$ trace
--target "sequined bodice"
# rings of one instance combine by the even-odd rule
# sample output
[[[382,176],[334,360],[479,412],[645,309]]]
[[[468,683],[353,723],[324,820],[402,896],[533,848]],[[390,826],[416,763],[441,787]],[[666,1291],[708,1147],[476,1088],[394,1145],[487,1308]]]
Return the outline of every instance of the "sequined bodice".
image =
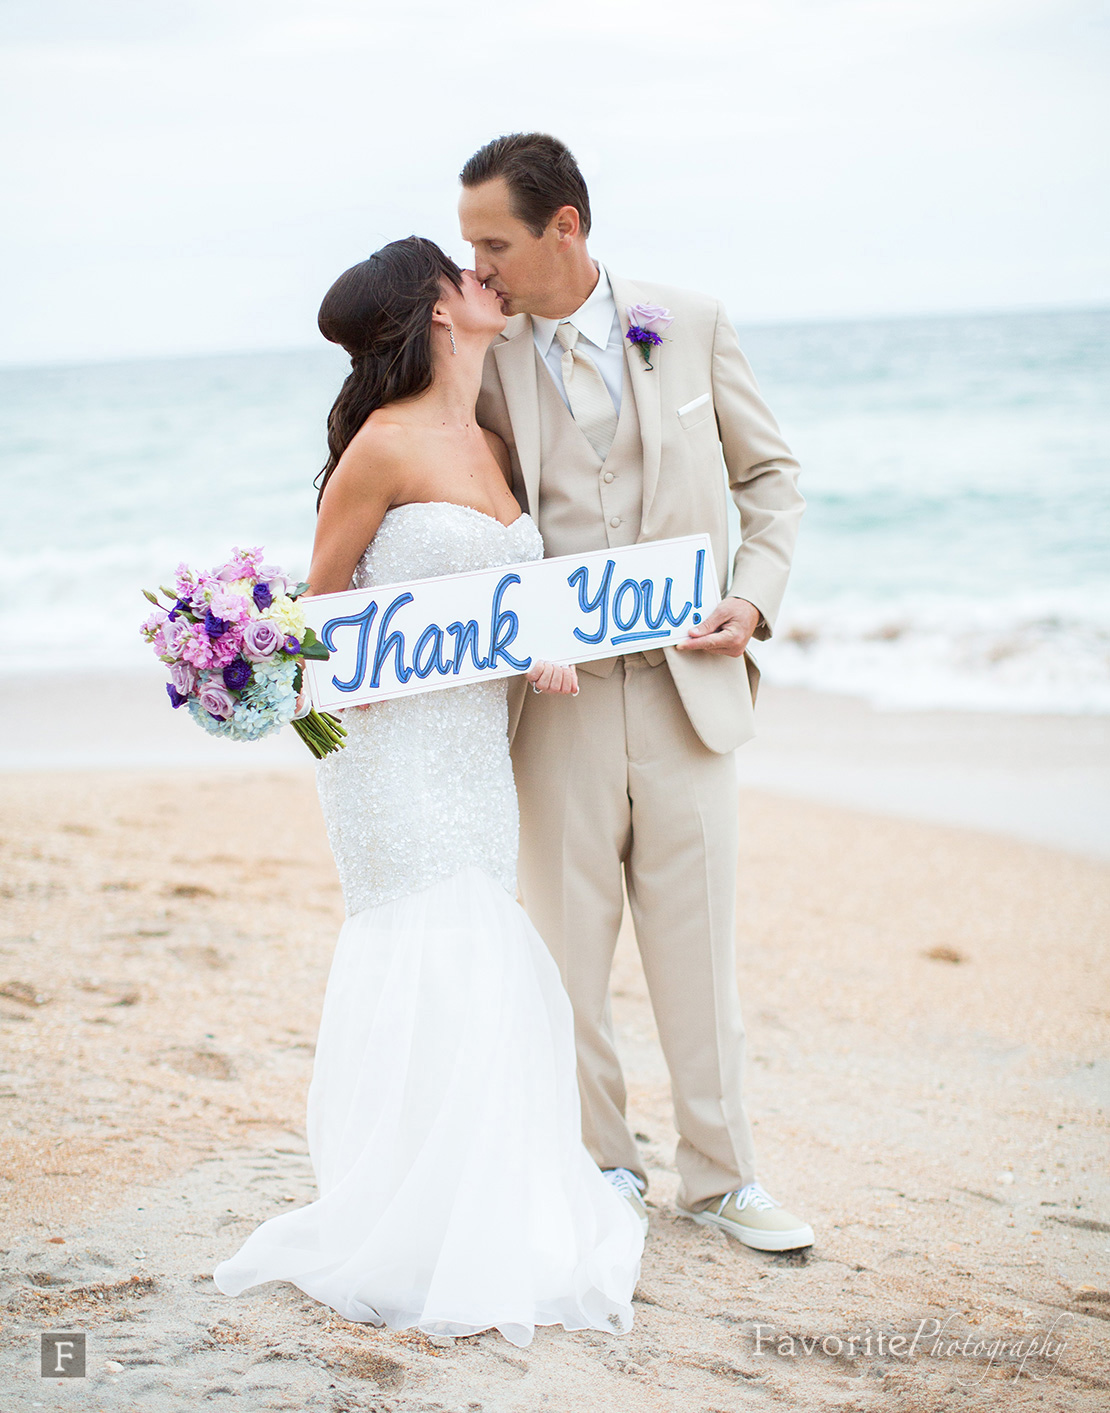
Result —
[[[515,895],[518,815],[507,737],[506,680],[502,679],[429,691],[347,710],[343,715],[348,734],[346,748],[325,758],[317,767],[318,792],[349,915],[411,893],[473,864],[481,866]],[[535,524],[526,513],[508,526],[467,506],[423,501],[389,510],[354,572],[351,588],[359,588],[484,569],[543,557],[543,544]]]

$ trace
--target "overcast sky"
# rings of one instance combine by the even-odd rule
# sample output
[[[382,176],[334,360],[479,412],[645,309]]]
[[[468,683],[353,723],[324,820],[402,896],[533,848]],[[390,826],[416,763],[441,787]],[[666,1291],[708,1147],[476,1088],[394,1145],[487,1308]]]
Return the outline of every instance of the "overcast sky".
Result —
[[[0,0],[1,362],[12,363],[315,345],[318,301],[337,274],[387,240],[418,231],[465,259],[454,216],[457,170],[474,148],[498,133],[539,127],[562,136],[580,158],[595,207],[593,251],[619,272],[713,291],[742,322],[939,311],[1071,306],[1110,303],[1108,8],[1102,0],[495,0],[469,6],[412,0]]]

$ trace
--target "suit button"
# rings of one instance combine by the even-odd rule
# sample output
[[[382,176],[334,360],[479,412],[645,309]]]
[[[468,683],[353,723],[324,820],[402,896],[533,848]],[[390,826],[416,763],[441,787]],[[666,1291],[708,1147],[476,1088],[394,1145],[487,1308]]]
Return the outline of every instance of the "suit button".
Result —
[[[603,478],[606,483],[611,483],[614,479],[614,474],[610,472],[605,473]]]
[[[612,517],[609,523],[612,528],[617,528],[621,525],[621,521],[619,517]]]

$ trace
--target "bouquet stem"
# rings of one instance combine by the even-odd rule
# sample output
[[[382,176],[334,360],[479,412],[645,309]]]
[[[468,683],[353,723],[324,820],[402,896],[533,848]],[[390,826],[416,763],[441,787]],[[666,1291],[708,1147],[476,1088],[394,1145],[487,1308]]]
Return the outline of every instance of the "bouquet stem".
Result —
[[[316,759],[322,759],[325,755],[342,748],[347,732],[336,716],[329,713],[321,713],[313,709],[305,716],[295,720],[291,723]]]

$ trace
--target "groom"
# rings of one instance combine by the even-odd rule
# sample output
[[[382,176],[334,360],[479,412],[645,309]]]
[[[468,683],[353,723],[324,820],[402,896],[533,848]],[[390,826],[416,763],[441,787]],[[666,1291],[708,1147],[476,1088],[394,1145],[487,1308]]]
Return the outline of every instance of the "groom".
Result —
[[[752,736],[756,667],[744,654],[750,638],[768,638],[784,591],[803,501],[796,488],[798,467],[761,398],[723,307],[708,296],[624,279],[593,261],[587,248],[591,212],[585,183],[570,151],[552,136],[534,133],[499,137],[472,156],[461,173],[460,222],[480,280],[499,294],[510,321],[488,357],[477,416],[511,448],[515,494],[537,522],[549,557],[701,532],[711,535],[723,599],[685,645],[578,664],[580,693],[573,701],[526,693],[522,678],[510,699],[512,754],[521,807],[520,883],[525,906],[560,967],[574,1009],[584,1142],[647,1227],[645,1167],[625,1119],[626,1089],[613,1041],[608,979],[626,893],[670,1077],[678,1130],[679,1212],[766,1251],[811,1245],[813,1230],[774,1201],[755,1180],[752,1138],[742,1099],[744,1036],[736,982],[735,901],[740,840],[736,748]],[[742,541],[728,576],[725,470],[741,521]],[[632,323],[663,339],[642,351],[628,336]]]

